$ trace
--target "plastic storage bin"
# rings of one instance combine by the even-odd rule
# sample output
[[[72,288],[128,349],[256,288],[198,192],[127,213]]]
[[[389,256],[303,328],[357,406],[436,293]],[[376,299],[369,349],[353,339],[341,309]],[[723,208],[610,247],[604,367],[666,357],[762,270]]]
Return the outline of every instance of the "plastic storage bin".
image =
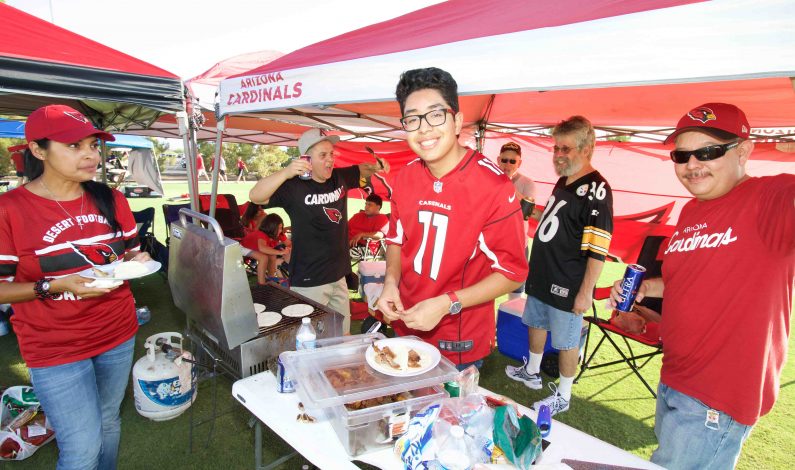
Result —
[[[442,356],[437,365],[422,374],[410,376],[394,376],[380,373],[367,364],[365,353],[373,341],[372,335],[347,336],[336,344],[323,344],[318,340],[318,348],[314,350],[286,351],[279,356],[293,380],[300,400],[313,416],[322,416],[330,421],[341,442],[352,457],[374,449],[393,445],[395,440],[404,432],[410,418],[429,404],[448,395],[442,384],[455,378],[459,374],[454,364]],[[370,401],[363,409],[349,409],[346,404]],[[385,404],[381,398],[400,394],[400,401],[391,400]],[[403,339],[420,340],[415,337],[407,336]]]
[[[380,448],[392,446],[397,439],[407,430],[409,420],[417,413],[429,405],[448,396],[442,385],[438,385],[408,392],[413,397],[406,400],[395,402],[358,410],[350,410],[344,405],[333,406],[326,411],[326,416],[330,421],[335,432],[349,455],[354,457]]]
[[[499,305],[497,317],[497,341],[498,349],[500,353],[519,361],[528,356],[529,348],[528,327],[523,324],[521,320],[525,305],[525,298],[517,298],[505,302]],[[551,346],[551,337],[548,331],[546,342],[544,348],[544,353],[551,352],[557,352],[559,351]],[[580,349],[584,345],[584,341],[587,334],[587,322],[583,321],[583,329],[581,334]]]

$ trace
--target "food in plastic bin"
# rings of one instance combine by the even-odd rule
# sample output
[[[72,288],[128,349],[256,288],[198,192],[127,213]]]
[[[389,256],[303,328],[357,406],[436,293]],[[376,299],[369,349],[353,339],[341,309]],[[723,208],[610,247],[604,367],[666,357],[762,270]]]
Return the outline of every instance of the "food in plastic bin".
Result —
[[[0,412],[0,460],[21,460],[30,456],[40,447],[54,438],[54,431],[47,420],[31,387],[21,386],[15,386],[7,389],[1,396],[2,408]]]

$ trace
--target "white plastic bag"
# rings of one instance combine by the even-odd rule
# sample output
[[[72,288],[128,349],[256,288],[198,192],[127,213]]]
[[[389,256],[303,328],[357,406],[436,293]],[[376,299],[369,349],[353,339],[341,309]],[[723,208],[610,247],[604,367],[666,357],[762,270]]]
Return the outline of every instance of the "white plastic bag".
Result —
[[[25,386],[14,386],[8,388],[0,398],[0,455],[0,460],[22,460],[30,456],[37,450],[55,437],[54,432],[43,411],[31,387]]]

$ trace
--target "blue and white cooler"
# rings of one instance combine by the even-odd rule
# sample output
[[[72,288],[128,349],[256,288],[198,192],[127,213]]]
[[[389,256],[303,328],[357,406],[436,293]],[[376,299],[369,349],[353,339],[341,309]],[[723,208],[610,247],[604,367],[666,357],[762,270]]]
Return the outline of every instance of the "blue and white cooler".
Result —
[[[497,321],[497,343],[499,352],[518,361],[522,361],[524,357],[528,356],[529,348],[528,327],[522,323],[522,317],[524,310],[526,298],[516,298],[502,303],[498,306]],[[557,353],[559,351],[551,346],[551,337],[548,331],[546,342],[544,348],[544,353],[553,352]],[[587,322],[583,322],[583,328],[580,343],[581,351],[588,331]]]

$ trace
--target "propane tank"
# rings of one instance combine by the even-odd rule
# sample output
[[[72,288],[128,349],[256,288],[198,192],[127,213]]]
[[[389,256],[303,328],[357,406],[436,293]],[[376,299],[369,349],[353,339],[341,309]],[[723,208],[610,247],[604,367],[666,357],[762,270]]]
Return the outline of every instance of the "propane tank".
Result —
[[[196,398],[196,373],[194,364],[183,359],[193,360],[191,353],[182,350],[182,334],[175,332],[165,332],[149,336],[144,343],[148,353],[135,363],[132,372],[135,406],[139,414],[155,421],[164,421],[177,417],[189,407]]]

